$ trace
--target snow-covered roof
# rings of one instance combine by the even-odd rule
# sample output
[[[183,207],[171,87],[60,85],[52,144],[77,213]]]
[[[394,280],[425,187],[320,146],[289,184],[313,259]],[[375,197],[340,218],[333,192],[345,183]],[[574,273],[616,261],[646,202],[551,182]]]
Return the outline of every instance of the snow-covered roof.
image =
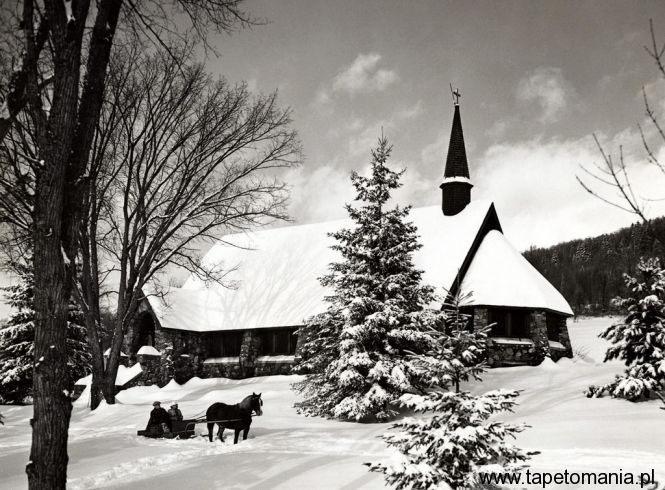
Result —
[[[483,239],[462,281],[460,289],[462,296],[470,293],[469,298],[464,301],[464,305],[507,306],[545,309],[573,316],[572,310],[562,295],[511,245],[503,234],[493,229]]]
[[[110,354],[111,349],[109,348],[108,348],[104,351],[103,356],[109,356]],[[129,357],[126,354],[121,351],[120,353],[120,357]]]
[[[115,383],[116,386],[123,386],[127,383],[135,378],[142,373],[142,369],[140,363],[137,363],[130,367],[126,367],[123,365],[119,365]],[[75,382],[75,385],[84,386],[88,386],[91,382],[92,376],[91,374],[87,376],[82,378]]]
[[[148,298],[163,328],[196,331],[214,331],[301,325],[307,317],[325,311],[324,297],[331,291],[321,285],[318,278],[326,274],[330,263],[340,260],[340,254],[330,248],[335,242],[328,233],[353,225],[349,219],[278,228],[249,233],[226,235],[203,258],[205,266],[220,265],[226,269],[235,268],[225,279],[236,282],[237,288],[233,289],[216,284],[208,284],[196,278],[189,278],[182,288],[171,290],[164,301],[155,295]],[[423,281],[436,287],[449,289],[492,204],[490,201],[474,201],[456,216],[444,216],[438,206],[413,209],[409,218],[416,224],[420,241],[424,246],[414,254],[415,265],[424,271]]]
[[[331,291],[321,285],[318,278],[327,273],[329,264],[340,260],[340,254],[329,247],[335,243],[328,233],[353,225],[349,219],[278,228],[249,233],[226,235],[204,257],[205,266],[220,266],[226,270],[233,269],[226,277],[226,281],[235,283],[235,288],[206,283],[192,276],[181,288],[171,290],[165,299],[150,295],[149,301],[163,328],[204,332],[211,331],[263,328],[301,325],[308,317],[326,310],[324,298]],[[412,209],[410,218],[416,226],[422,248],[414,253],[414,265],[424,271],[423,281],[439,289],[442,296],[450,289],[484,221],[492,207],[491,201],[473,201],[461,212],[454,216],[444,216],[439,206]],[[521,296],[515,296],[513,304],[527,307],[519,302]]]
[[[148,345],[144,345],[140,347],[141,348],[137,351],[137,355],[146,355],[161,356],[161,352],[154,347]]]

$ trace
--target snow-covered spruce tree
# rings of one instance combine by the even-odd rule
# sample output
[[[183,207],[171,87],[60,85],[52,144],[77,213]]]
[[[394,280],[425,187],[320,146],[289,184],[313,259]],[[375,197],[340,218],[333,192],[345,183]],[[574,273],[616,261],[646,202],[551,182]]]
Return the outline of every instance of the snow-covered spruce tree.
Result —
[[[459,295],[455,295],[444,307],[446,318],[445,335],[440,337],[438,345],[439,352],[432,356],[426,357],[421,357],[421,362],[428,363],[433,358],[438,361],[438,365],[448,370],[448,376],[456,392],[460,392],[460,383],[473,379],[480,380],[480,376],[487,368],[485,361],[487,335],[491,327],[487,326],[479,329],[469,329],[470,319],[469,315],[461,313],[460,306],[462,299]],[[430,365],[430,369],[436,370],[437,366],[436,362]],[[446,383],[438,383],[437,386],[444,386]]]
[[[0,403],[25,403],[30,401],[32,390],[32,376],[34,360],[34,339],[35,335],[33,301],[33,277],[30,268],[25,265],[17,265],[13,267],[21,272],[19,284],[6,288],[8,302],[15,309],[6,325],[0,332]],[[67,339],[69,375],[72,382],[88,373],[90,358],[87,348],[86,333],[82,325],[81,311],[74,303],[70,305]]]
[[[318,381],[322,381],[322,375],[326,368],[335,359],[339,356],[339,344],[340,336],[344,322],[344,316],[334,306],[330,306],[325,313],[313,316],[305,325],[298,329],[297,334],[299,338],[303,339],[300,353],[301,361],[294,367],[294,372],[300,374],[307,374],[311,376],[302,384],[296,383],[295,386],[299,386],[313,388]],[[334,302],[334,298],[329,298],[329,301]]]
[[[508,443],[506,439],[522,431],[526,426],[487,420],[494,414],[503,411],[512,411],[519,393],[505,390],[494,391],[478,396],[459,391],[460,382],[479,379],[485,368],[485,344],[488,328],[473,331],[468,328],[469,318],[460,312],[460,299],[457,295],[445,306],[447,321],[444,333],[433,333],[438,340],[436,349],[415,358],[435,382],[435,390],[422,395],[406,394],[400,400],[403,405],[418,412],[434,412],[431,418],[408,418],[392,426],[392,431],[382,436],[385,441],[401,453],[390,462],[375,462],[369,464],[371,470],[385,473],[386,482],[399,488],[427,489],[432,488],[483,488],[479,475],[483,472],[503,473],[520,471],[531,454]]]
[[[460,383],[472,380],[481,380],[480,376],[486,369],[485,356],[487,333],[491,327],[479,329],[469,329],[470,320],[469,315],[461,313],[459,307],[460,299],[456,296],[448,303],[444,304],[445,319],[445,326],[443,330],[434,330],[429,333],[436,341],[434,348],[422,355],[415,355],[414,359],[420,366],[423,371],[429,373],[432,387],[444,390],[451,388],[456,392],[460,392]]]
[[[32,382],[34,330],[32,303],[32,286],[30,281],[25,279],[30,276],[26,272],[19,284],[5,288],[8,302],[15,310],[11,315],[5,327],[0,330],[0,403],[23,403],[28,402],[32,391]]]
[[[327,311],[309,320],[301,332],[306,340],[303,348],[305,367],[313,373],[293,387],[305,397],[296,406],[300,413],[360,421],[380,421],[390,419],[395,413],[393,403],[403,394],[422,390],[431,384],[431,377],[409,353],[423,353],[433,349],[436,341],[429,332],[441,328],[445,314],[441,311],[426,308],[434,300],[432,287],[421,285],[422,272],[414,267],[411,254],[419,248],[415,226],[406,220],[411,207],[387,209],[391,190],[398,188],[401,172],[392,171],[386,164],[392,150],[385,137],[380,137],[377,149],[372,151],[371,174],[368,178],[353,172],[351,179],[356,191],[356,200],[363,203],[357,207],[345,206],[356,227],[341,230],[331,234],[338,242],[332,247],[341,253],[342,261],[330,265],[330,273],[321,279],[322,284],[333,290]]]
[[[518,472],[526,466],[524,462],[536,453],[524,451],[505,441],[509,436],[513,438],[528,426],[511,424],[489,419],[495,413],[512,410],[519,394],[515,391],[496,390],[476,397],[466,392],[433,391],[426,396],[416,395],[405,395],[400,399],[404,405],[418,412],[434,412],[432,418],[409,418],[392,425],[395,431],[382,436],[388,445],[400,451],[390,462],[370,463],[370,470],[384,473],[386,481],[398,489],[417,489],[448,488],[458,489],[467,488],[476,489],[485,488],[480,478],[481,473],[490,473]]]
[[[628,298],[616,300],[617,306],[628,311],[623,321],[611,326],[599,335],[613,344],[606,352],[605,361],[616,359],[623,360],[627,367],[623,375],[616,377],[613,381],[601,386],[590,386],[585,394],[589,397],[601,397],[606,393],[614,397],[623,398],[633,401],[643,398],[648,398],[652,392],[665,387],[665,271],[661,268],[658,259],[642,259],[637,267],[638,276],[634,277],[624,274],[626,285],[632,294]]]

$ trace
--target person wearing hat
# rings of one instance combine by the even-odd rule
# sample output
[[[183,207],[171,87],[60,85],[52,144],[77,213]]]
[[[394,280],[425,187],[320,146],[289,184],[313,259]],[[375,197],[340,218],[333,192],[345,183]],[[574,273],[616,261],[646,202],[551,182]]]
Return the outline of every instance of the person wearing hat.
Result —
[[[153,409],[150,414],[150,416],[146,430],[151,430],[151,428],[157,428],[158,432],[160,429],[164,432],[166,432],[165,427],[170,432],[172,427],[171,422],[169,415],[165,409],[161,407],[161,403],[158,401],[153,402]]]
[[[175,403],[169,408],[168,414],[171,420],[173,426],[173,422],[179,421],[183,421],[183,416],[181,411],[179,410],[178,405],[179,404]]]

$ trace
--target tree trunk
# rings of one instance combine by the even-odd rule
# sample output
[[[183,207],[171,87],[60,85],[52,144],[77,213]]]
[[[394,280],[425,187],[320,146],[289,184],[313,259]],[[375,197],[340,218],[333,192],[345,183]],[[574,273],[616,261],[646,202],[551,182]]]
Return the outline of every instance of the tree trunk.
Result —
[[[76,250],[67,236],[70,225],[71,208],[65,206],[66,188],[66,176],[77,124],[77,102],[79,86],[81,42],[84,25],[81,21],[67,25],[63,17],[57,15],[53,3],[45,2],[46,16],[49,20],[53,50],[53,96],[48,115],[44,111],[38,85],[38,58],[32,28],[34,17],[33,2],[24,2],[23,25],[26,35],[26,92],[28,108],[34,127],[41,165],[35,173],[35,201],[33,214],[35,335],[34,352],[32,442],[30,457],[26,470],[30,489],[65,489],[68,458],[67,450],[68,430],[71,412],[70,383],[68,374],[66,340],[68,315]],[[83,1],[81,15],[85,19],[89,4]]]
[[[115,404],[115,374],[111,380],[108,376],[105,380],[104,378],[103,387],[103,395],[105,400],[107,404]]]
[[[90,406],[91,410],[95,410],[104,398],[103,384],[104,376],[104,368],[103,357],[101,357],[101,364],[100,362],[100,358],[93,353],[92,364],[92,376],[90,388]]]
[[[61,243],[61,214],[63,198],[64,164],[54,159],[50,172],[38,180],[36,195],[40,196],[35,205],[34,261],[35,289],[34,293],[35,309],[35,327],[33,393],[32,445],[30,459],[26,469],[30,489],[65,488],[68,457],[67,450],[68,430],[71,411],[70,382],[68,378],[66,341],[68,309],[70,297],[70,280]]]

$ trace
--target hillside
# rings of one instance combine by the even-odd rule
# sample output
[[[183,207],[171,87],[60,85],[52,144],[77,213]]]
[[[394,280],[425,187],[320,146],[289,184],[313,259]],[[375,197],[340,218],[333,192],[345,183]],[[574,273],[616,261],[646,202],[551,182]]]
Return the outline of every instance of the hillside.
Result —
[[[665,257],[665,248],[646,231],[645,225],[638,223],[609,234],[561,243],[547,248],[532,248],[524,253],[525,258],[545,276],[564,296],[577,314],[602,314],[612,311],[611,300],[624,293],[623,273],[632,273],[640,257]],[[665,216],[651,221],[653,228],[661,237],[665,232]]]

